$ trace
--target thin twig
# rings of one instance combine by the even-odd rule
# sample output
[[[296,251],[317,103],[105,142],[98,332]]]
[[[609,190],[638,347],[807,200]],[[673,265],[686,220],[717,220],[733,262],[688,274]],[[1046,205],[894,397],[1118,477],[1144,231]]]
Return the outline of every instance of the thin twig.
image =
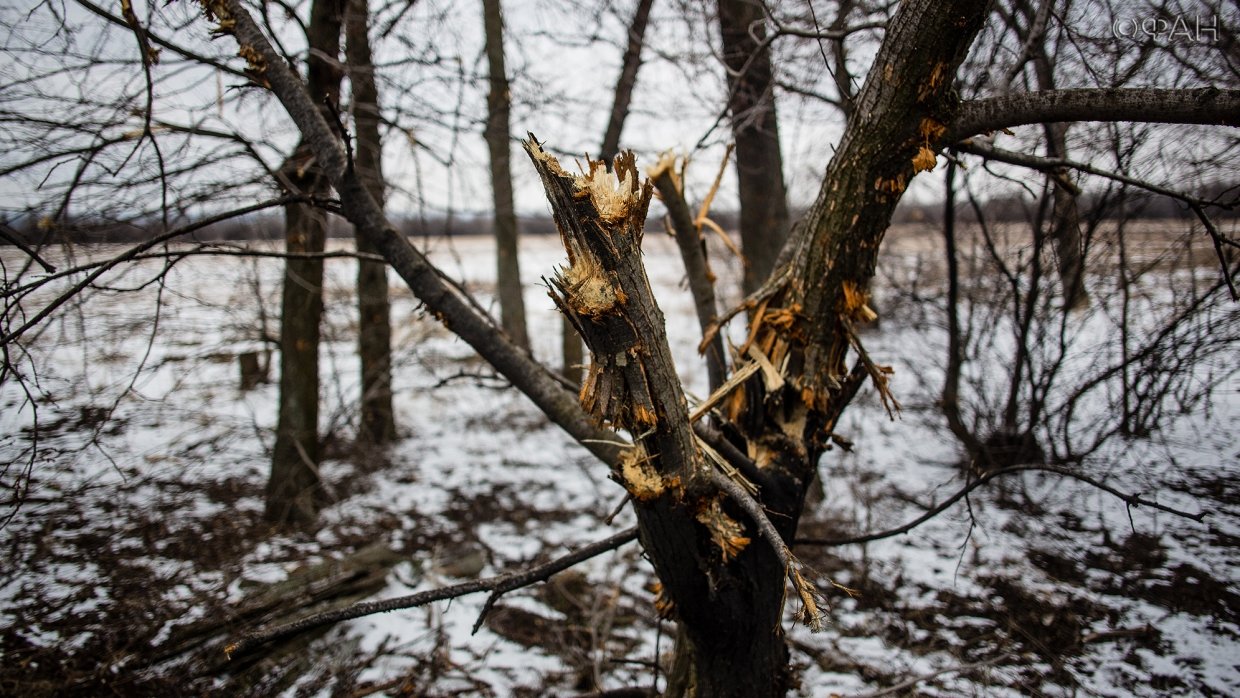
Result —
[[[1224,237],[1204,210],[1200,204],[1190,203],[1189,206],[1202,222],[1211,238],[1214,249],[1225,281],[1233,301],[1240,301],[1240,296],[1232,278],[1233,273],[1228,262],[1223,246],[1224,243],[1234,246],[1240,247],[1236,242]]]
[[[625,496],[621,500],[617,505],[604,520],[604,524],[611,525],[616,517],[623,511],[625,507],[632,499],[632,495],[626,492]]]
[[[288,196],[259,203],[201,219],[193,223],[173,229],[135,246],[111,259],[52,301],[22,325],[0,338],[0,344],[7,344],[18,338],[31,328],[37,325],[55,310],[83,290],[108,270],[156,246],[174,238],[193,232],[219,222],[269,208],[295,202],[303,202],[307,198],[300,196]]]
[[[37,251],[31,248],[17,235],[15,230],[12,234],[8,225],[0,225],[0,237],[11,244],[15,246],[41,266],[48,273],[55,273],[56,267],[47,262],[39,255]]]
[[[800,538],[794,541],[794,545],[840,546],[875,541],[906,533],[938,515],[979,487],[1000,476],[1023,472],[1047,472],[1078,480],[1115,496],[1133,507],[1146,506],[1199,522],[1203,521],[1209,512],[1191,513],[1149,500],[1139,495],[1128,494],[1087,476],[1060,467],[1039,465],[1018,465],[990,471],[912,521],[893,529],[846,538],[833,539],[819,538]]]

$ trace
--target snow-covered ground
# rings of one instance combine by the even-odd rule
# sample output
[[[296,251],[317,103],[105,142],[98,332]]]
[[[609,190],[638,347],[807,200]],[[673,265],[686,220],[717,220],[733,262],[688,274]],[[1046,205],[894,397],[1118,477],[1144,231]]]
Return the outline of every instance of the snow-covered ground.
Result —
[[[484,552],[484,576],[543,560],[632,525],[630,511],[604,523],[623,495],[600,463],[559,431],[394,284],[394,384],[401,439],[388,453],[389,467],[366,474],[348,457],[358,382],[351,260],[327,261],[322,430],[329,440],[324,476],[338,488],[317,535],[274,535],[261,524],[262,495],[275,415],[275,385],[239,390],[236,354],[259,350],[278,327],[281,262],[234,257],[192,257],[167,270],[159,259],[129,266],[53,316],[11,358],[25,378],[0,385],[0,450],[6,499],[19,483],[28,499],[1,530],[0,619],[4,679],[59,677],[78,686],[158,686],[162,676],[184,682],[176,663],[143,666],[180,629],[307,564],[383,540],[408,559],[393,567],[381,596],[397,596],[458,581],[444,571],[463,545]],[[923,675],[913,690],[924,695],[1235,695],[1240,693],[1240,506],[1240,374],[1235,345],[1206,362],[1227,377],[1209,400],[1167,417],[1151,438],[1110,439],[1081,470],[1118,489],[1207,516],[1203,524],[1125,502],[1075,480],[1035,473],[996,481],[909,534],[861,545],[796,550],[809,565],[860,596],[825,588],[834,605],[829,628],[818,635],[786,622],[802,696],[865,693]],[[324,696],[345,688],[381,695],[572,695],[589,689],[663,685],[653,663],[670,652],[672,627],[655,619],[650,568],[634,543],[580,565],[583,575],[508,594],[480,632],[470,634],[486,595],[349,621],[317,640],[308,653],[318,659],[286,692]],[[906,522],[966,484],[957,446],[936,408],[945,345],[940,289],[930,280],[927,294],[898,293],[914,269],[937,262],[929,231],[910,230],[891,240],[880,278],[881,326],[864,337],[873,358],[896,369],[892,387],[906,409],[890,421],[872,392],[864,391],[838,428],[857,449],[827,453],[822,465],[826,497],[807,513],[802,534],[832,536],[884,529]],[[691,305],[671,239],[651,230],[644,245],[651,278],[667,317],[674,356],[691,395],[706,388]],[[557,365],[561,323],[540,282],[563,258],[556,239],[525,238],[521,258],[534,354]],[[417,240],[488,307],[494,302],[493,249],[486,238]],[[735,263],[711,246],[724,303],[739,300]],[[1103,321],[1077,330],[1073,346],[1087,348],[1105,339]],[[76,250],[77,260],[116,253],[110,249]],[[198,679],[180,685],[223,688],[223,679]],[[3,248],[9,273],[21,263],[19,252]],[[1207,266],[1189,272],[1207,280],[1219,273]],[[41,290],[27,308],[52,297]]]

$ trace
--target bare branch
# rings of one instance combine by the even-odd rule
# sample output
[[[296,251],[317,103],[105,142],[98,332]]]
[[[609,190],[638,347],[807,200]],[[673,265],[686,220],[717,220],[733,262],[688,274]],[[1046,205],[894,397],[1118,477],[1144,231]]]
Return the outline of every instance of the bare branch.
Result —
[[[770,545],[783,567],[788,580],[793,586],[803,605],[797,617],[814,632],[822,630],[825,617],[825,610],[819,606],[826,603],[820,592],[801,573],[803,566],[792,553],[759,504],[735,482],[717,470],[711,470],[710,480],[713,484],[728,495],[730,499],[743,509],[752,521],[763,539]]]
[[[49,315],[66,302],[87,287],[104,273],[115,266],[131,260],[140,254],[160,244],[219,222],[258,211],[295,202],[306,201],[305,197],[295,196],[275,199],[208,217],[187,225],[168,231],[134,247],[114,257],[105,264],[99,266],[86,277],[52,301],[22,325],[0,338],[0,345],[6,345],[19,338],[27,331],[41,322]]]
[[[1232,208],[1227,204],[1203,199],[1126,175],[1095,167],[1089,164],[1066,159],[1041,157],[999,148],[974,141],[967,140],[953,146],[957,150],[1004,163],[1046,172],[1052,172],[1059,169],[1067,168],[1119,182],[1178,200],[1190,205],[1209,206],[1218,206],[1224,208]]]
[[[714,285],[714,276],[709,267],[699,226],[695,226],[690,209],[684,197],[683,182],[679,182],[675,172],[676,157],[666,152],[647,173],[656,187],[667,210],[671,225],[685,268],[703,338],[711,334],[711,339],[703,346],[709,377],[709,388],[712,393],[724,383],[726,368],[723,343],[720,333],[710,333],[718,314]]]
[[[878,698],[889,695],[900,694],[906,690],[923,682],[948,674],[964,674],[982,668],[994,665],[1008,659],[1018,657],[1017,653],[1007,652],[986,660],[950,667],[927,673],[914,676],[906,680],[877,691],[861,694],[854,694],[849,698]]]
[[[1120,89],[1092,88],[1052,90],[1018,93],[962,103],[942,142],[951,143],[976,135],[1028,124],[1075,121],[1113,121],[1240,126],[1240,90],[1224,90],[1209,87],[1197,89],[1172,89],[1140,88]]]
[[[229,74],[249,81],[250,77],[243,72],[215,59],[191,51],[176,43],[163,38],[146,30],[144,34],[147,40],[187,59],[210,66]],[[125,19],[112,14],[89,0],[74,0],[82,7],[116,25],[128,28],[129,24]]]
[[[317,614],[272,628],[251,631],[225,647],[224,651],[229,657],[246,652],[260,645],[286,638],[306,631],[347,620],[385,612],[422,606],[435,601],[450,599],[484,591],[494,591],[479,618],[479,624],[498,595],[547,579],[556,573],[637,539],[637,528],[634,527],[578,549],[552,561],[528,569],[395,598],[357,603],[348,607]]]
[[[6,224],[0,224],[0,237],[11,244],[15,246],[37,263],[48,273],[54,273],[57,269],[41,257],[36,250],[32,249],[23,241],[21,237]]]
[[[1233,301],[1240,301],[1240,297],[1233,279],[1234,273],[1231,269],[1222,245],[1227,244],[1231,246],[1240,247],[1236,242],[1225,237],[1206,213],[1203,207],[1197,204],[1190,204],[1190,207],[1203,224],[1211,238],[1214,249],[1225,281]]]
[[[955,149],[990,159],[1054,174],[1063,168],[1071,168],[1087,174],[1103,177],[1177,200],[1187,205],[1202,223],[1211,239],[1223,275],[1233,300],[1240,300],[1232,278],[1233,274],[1223,251],[1223,246],[1240,247],[1240,243],[1229,238],[1220,231],[1206,212],[1207,207],[1233,208],[1235,204],[1207,200],[1122,174],[1100,169],[1088,164],[1060,158],[1046,158],[1002,149],[972,141],[965,141],[956,145]]]

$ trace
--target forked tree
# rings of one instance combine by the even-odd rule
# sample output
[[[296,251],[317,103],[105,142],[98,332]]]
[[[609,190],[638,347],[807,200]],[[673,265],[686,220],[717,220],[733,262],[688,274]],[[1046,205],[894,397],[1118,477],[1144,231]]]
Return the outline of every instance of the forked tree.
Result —
[[[251,69],[263,77],[298,126],[340,198],[345,214],[372,242],[425,305],[559,425],[607,463],[634,500],[641,542],[662,586],[660,607],[679,622],[669,695],[780,696],[790,688],[788,653],[782,626],[786,584],[792,583],[801,621],[817,628],[828,612],[827,583],[802,567],[788,550],[808,487],[842,413],[867,380],[894,410],[885,369],[868,356],[857,327],[875,315],[868,305],[868,288],[893,210],[914,176],[935,166],[938,151],[980,133],[1027,124],[1077,120],[1108,120],[1240,124],[1240,92],[1223,90],[1085,89],[1022,93],[962,103],[953,89],[958,69],[988,14],[986,0],[907,0],[891,19],[814,204],[793,228],[774,271],[735,312],[748,309],[748,331],[730,379],[704,403],[690,412],[667,347],[663,316],[653,300],[640,255],[641,228],[652,191],[627,153],[616,160],[613,174],[597,161],[582,175],[569,174],[531,137],[525,146],[547,192],[570,263],[553,281],[558,305],[580,328],[592,354],[580,401],[456,289],[387,222],[327,120],[238,0],[205,0],[204,9],[219,31],[234,35]]]

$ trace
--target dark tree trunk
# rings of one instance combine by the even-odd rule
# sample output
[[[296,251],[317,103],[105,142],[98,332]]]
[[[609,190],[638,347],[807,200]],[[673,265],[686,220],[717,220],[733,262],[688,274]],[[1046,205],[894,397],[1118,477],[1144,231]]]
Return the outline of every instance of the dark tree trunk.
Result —
[[[268,520],[281,525],[311,525],[325,496],[318,474],[320,451],[317,429],[319,388],[318,357],[322,296],[323,260],[289,258],[286,262],[283,290],[280,341],[280,390],[278,422],[270,477],[267,485],[265,515]],[[316,99],[338,103],[341,77],[337,61],[324,59],[339,56],[343,0],[315,0],[311,10],[307,86]],[[291,254],[323,252],[327,221],[323,210],[300,203],[286,206],[286,250]],[[310,145],[303,142],[281,169],[286,181],[300,192],[321,195],[329,193],[329,183],[315,163]]]
[[[613,106],[600,151],[600,158],[610,170],[614,159],[619,152],[620,139],[627,116],[641,61],[641,54],[644,38],[653,0],[639,0],[628,33],[628,39],[620,73],[614,93]],[[569,319],[565,317],[562,324],[562,347],[563,363],[562,374],[575,384],[581,381],[581,368],[584,362],[582,341]]]
[[[266,519],[278,524],[307,525],[314,523],[323,498],[317,470],[320,452],[317,430],[319,386],[318,361],[319,327],[323,306],[321,291],[323,268],[321,260],[289,259],[286,263],[283,289],[280,342],[279,414],[270,476],[266,491]],[[308,206],[297,204],[286,207],[286,250],[291,254],[319,252],[323,250],[326,222],[324,212]],[[315,176],[295,180],[289,171],[290,178],[303,192],[324,193]]]
[[[1088,307],[1090,301],[1084,280],[1085,268],[1084,248],[1082,241],[1077,196],[1080,192],[1070,181],[1070,174],[1065,167],[1050,173],[1053,190],[1052,223],[1050,236],[1054,240],[1062,295],[1065,309],[1074,310]],[[1052,123],[1045,125],[1049,158],[1065,160],[1069,158],[1066,136],[1069,124]]]
[[[746,263],[742,285],[746,293],[752,293],[769,277],[788,234],[789,215],[786,202],[769,45],[761,43],[765,35],[763,5],[753,0],[718,0],[718,11],[729,94],[728,105],[736,148],[736,163],[740,204],[740,231]]]
[[[486,49],[489,76],[488,117],[484,135],[489,149],[494,206],[494,225],[497,253],[497,296],[500,304],[502,326],[516,344],[525,348],[529,347],[519,269],[517,223],[514,205],[510,157],[510,123],[509,118],[510,96],[505,64],[503,16],[499,0],[483,0]]]
[[[628,31],[628,40],[622,63],[622,69],[615,88],[613,106],[600,151],[600,159],[610,168],[614,159],[619,152],[620,139],[627,116],[640,64],[645,31],[654,0],[639,0]]]
[[[947,276],[948,357],[940,403],[949,427],[953,434],[964,446],[969,456],[975,459],[982,455],[982,444],[969,426],[965,424],[960,411],[959,386],[964,360],[964,338],[960,324],[960,279],[955,222],[955,176],[957,167],[955,160],[950,160],[946,165],[943,227]]]
[[[390,305],[386,263],[359,260],[357,282],[359,317],[359,351],[361,366],[361,406],[359,441],[380,446],[393,440],[396,432],[392,403]],[[368,33],[368,4],[366,0],[349,0],[345,22],[346,56],[353,96],[353,113],[356,132],[355,167],[373,198],[382,207],[385,199],[378,94]],[[355,228],[356,247],[359,252],[378,253],[378,246]]]

